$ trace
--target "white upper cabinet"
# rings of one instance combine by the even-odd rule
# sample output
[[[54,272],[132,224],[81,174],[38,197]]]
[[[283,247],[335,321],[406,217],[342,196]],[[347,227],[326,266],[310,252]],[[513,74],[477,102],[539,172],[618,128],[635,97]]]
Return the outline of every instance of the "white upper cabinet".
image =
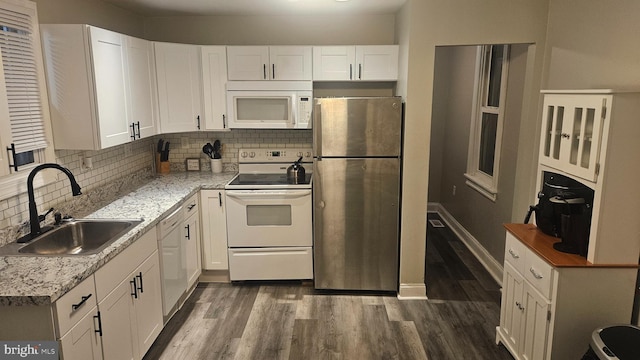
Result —
[[[155,131],[155,94],[149,67],[149,60],[153,56],[151,52],[142,56],[139,52],[148,46],[148,42],[110,31],[86,25],[41,25],[42,38],[54,136],[55,147],[59,149],[97,150],[125,143],[141,137],[137,134],[153,135]],[[142,57],[146,57],[142,65]]]
[[[204,130],[228,130],[226,106],[227,61],[226,46],[201,46],[202,84],[203,107],[204,113]]]
[[[353,80],[370,81],[396,81],[398,77],[398,45],[372,45],[368,46],[317,46],[313,47],[313,81],[349,81]]]
[[[127,74],[128,78],[128,103],[130,111],[130,123],[136,139],[145,138],[156,134],[158,113],[157,92],[155,66],[155,61],[153,49],[153,43],[149,41],[128,36],[126,36],[126,48],[128,68]]]
[[[308,46],[227,46],[228,72],[228,80],[312,80],[312,47]]]
[[[93,61],[93,73],[95,81],[96,104],[97,110],[101,148],[122,144],[129,141],[131,136],[127,113],[126,69],[125,40],[123,35],[98,28],[88,27],[90,40],[91,57]]]
[[[201,90],[200,51],[199,46],[194,45],[156,42],[154,43],[159,104],[160,112],[160,133],[188,132],[200,130],[202,126],[201,121]]]
[[[316,81],[345,81],[354,80],[355,54],[356,46],[315,46],[313,49],[313,79]]]
[[[540,164],[546,165],[595,183],[598,175],[600,145],[604,122],[609,123],[606,107],[611,105],[613,95],[597,94],[547,94],[544,98],[543,123],[541,137]]]
[[[271,67],[271,80],[312,80],[312,46],[272,46],[268,48]]]

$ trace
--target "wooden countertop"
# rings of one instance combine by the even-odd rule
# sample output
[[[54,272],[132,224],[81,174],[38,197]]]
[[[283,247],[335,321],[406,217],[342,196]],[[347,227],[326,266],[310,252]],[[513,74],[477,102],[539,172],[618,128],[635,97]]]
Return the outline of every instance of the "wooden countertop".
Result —
[[[578,255],[565,253],[558,251],[553,248],[553,244],[560,241],[560,239],[546,234],[541,231],[533,224],[524,224],[512,223],[510,224],[503,224],[505,228],[520,241],[554,267],[588,267],[611,268],[636,268],[640,267],[638,264],[593,264],[586,259]]]

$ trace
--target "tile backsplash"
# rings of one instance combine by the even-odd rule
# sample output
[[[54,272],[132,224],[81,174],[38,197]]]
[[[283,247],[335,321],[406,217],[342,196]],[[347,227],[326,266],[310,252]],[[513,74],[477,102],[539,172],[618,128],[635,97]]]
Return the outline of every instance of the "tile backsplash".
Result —
[[[157,141],[161,138],[171,143],[170,152],[171,171],[185,171],[185,158],[199,158],[201,162],[201,171],[210,171],[209,158],[202,151],[202,146],[208,142],[213,143],[217,138],[222,144],[222,158],[225,171],[237,170],[238,149],[250,147],[310,147],[312,143],[312,130],[234,130],[225,132],[201,132],[165,134],[98,151],[55,150],[56,162],[65,167],[69,168],[82,188],[83,195],[72,198],[68,178],[60,172],[57,181],[34,191],[39,212],[52,207],[64,214],[80,217],[88,215],[83,209],[95,208],[98,203],[103,206],[146,182],[153,174],[151,170]],[[28,218],[28,200],[26,192],[6,199],[0,199],[0,245],[13,241],[19,235],[20,227]],[[82,162],[87,158],[92,158],[92,168],[86,168]]]
[[[227,171],[237,170],[238,150],[242,148],[279,147],[312,147],[312,130],[267,130],[237,129],[232,131],[222,132],[201,132],[170,134],[164,134],[155,138],[160,138],[171,143],[169,160],[171,164],[171,169],[175,171],[185,170],[185,158],[200,158],[202,171],[210,171],[210,162],[208,156],[202,152],[202,147],[208,142],[213,144],[215,140],[220,140],[222,147],[222,154],[223,168]]]

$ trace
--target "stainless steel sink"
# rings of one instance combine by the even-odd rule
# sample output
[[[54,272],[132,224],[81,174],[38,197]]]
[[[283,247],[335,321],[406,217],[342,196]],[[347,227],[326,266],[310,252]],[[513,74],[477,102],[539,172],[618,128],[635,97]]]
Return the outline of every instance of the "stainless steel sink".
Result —
[[[59,256],[68,255],[86,255],[98,253],[115,241],[134,227],[141,223],[142,219],[130,220],[82,219],[70,221],[41,235],[27,244],[18,248],[16,255],[55,255]]]

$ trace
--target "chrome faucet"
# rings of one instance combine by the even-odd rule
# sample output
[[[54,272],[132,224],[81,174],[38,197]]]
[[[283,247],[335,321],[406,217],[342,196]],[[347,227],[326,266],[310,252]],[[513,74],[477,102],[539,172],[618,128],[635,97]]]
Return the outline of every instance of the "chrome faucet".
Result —
[[[35,167],[28,176],[27,181],[27,185],[29,209],[30,234],[24,236],[17,240],[18,243],[22,243],[27,242],[41,234],[43,232],[40,226],[41,217],[38,214],[35,202],[33,183],[35,175],[41,170],[49,168],[57,169],[65,173],[71,182],[72,194],[74,196],[82,195],[80,186],[76,181],[74,176],[70,170],[55,163],[45,163]]]

